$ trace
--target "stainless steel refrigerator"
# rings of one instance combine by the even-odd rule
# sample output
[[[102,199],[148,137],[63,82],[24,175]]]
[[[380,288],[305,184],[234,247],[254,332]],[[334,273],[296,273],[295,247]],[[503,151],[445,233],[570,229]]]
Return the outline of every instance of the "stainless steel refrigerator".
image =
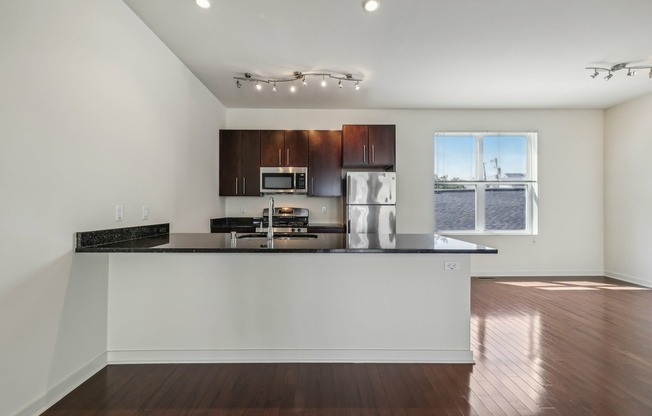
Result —
[[[346,224],[348,233],[387,234],[396,234],[396,174],[392,172],[348,172],[346,178]]]

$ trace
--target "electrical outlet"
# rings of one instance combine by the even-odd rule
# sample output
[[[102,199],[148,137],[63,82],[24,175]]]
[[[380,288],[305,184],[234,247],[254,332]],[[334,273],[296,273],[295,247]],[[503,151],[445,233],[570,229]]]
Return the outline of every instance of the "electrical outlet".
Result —
[[[142,209],[142,219],[145,220],[149,219],[149,215],[150,215],[149,211],[149,207],[147,206],[143,206]]]
[[[460,268],[460,262],[448,261],[446,261],[444,265],[445,266],[444,269],[447,270],[459,270]]]
[[[327,212],[327,208],[326,206],[322,206],[321,209],[322,214],[326,214]]]
[[[124,208],[122,205],[119,205],[115,206],[115,220],[118,221],[122,221],[124,218]]]
[[[245,207],[241,207],[241,212],[242,214],[246,213],[246,211]]]

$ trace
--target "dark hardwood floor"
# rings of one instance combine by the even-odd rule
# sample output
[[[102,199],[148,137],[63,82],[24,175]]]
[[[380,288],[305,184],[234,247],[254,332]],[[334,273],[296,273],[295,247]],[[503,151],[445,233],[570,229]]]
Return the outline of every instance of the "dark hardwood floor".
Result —
[[[613,280],[598,278],[574,279],[472,279],[472,342],[476,365],[406,364],[230,364],[116,365],[105,368],[43,414],[47,416],[152,415],[522,415],[652,415],[652,291]]]

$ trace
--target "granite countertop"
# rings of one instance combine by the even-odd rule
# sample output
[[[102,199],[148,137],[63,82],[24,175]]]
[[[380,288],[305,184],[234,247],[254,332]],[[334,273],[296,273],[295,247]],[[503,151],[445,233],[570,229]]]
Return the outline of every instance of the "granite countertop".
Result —
[[[116,253],[246,253],[250,252],[273,253],[426,253],[435,254],[439,253],[460,254],[497,254],[496,249],[433,234],[355,234],[329,233],[311,234],[315,238],[276,238],[270,245],[264,236],[257,238],[237,238],[233,241],[230,234],[202,233],[169,233],[169,224],[161,224],[153,226],[139,227],[116,230],[105,230],[77,233],[77,242],[75,251],[81,253],[93,252]],[[245,233],[237,236],[253,235]],[[144,229],[142,233],[137,230]]]

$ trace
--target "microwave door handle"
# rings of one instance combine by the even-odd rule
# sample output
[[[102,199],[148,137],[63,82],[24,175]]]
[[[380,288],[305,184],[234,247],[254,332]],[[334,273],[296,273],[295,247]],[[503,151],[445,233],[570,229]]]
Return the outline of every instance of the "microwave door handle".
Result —
[[[279,147],[278,152],[278,165],[280,166],[282,165],[281,154],[281,150]]]

